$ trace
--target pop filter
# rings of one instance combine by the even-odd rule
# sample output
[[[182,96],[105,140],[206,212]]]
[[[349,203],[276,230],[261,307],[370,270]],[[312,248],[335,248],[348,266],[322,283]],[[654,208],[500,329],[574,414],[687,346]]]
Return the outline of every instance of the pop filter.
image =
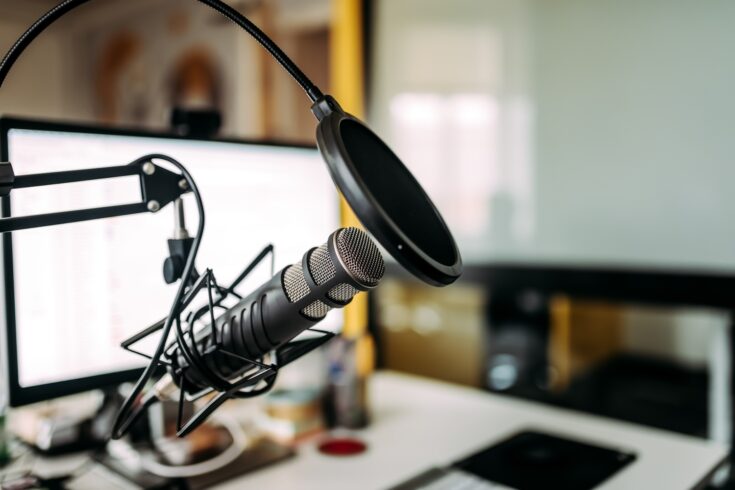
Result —
[[[312,110],[319,120],[317,131],[317,141],[319,149],[339,190],[364,226],[401,265],[422,280],[437,287],[453,283],[462,274],[462,263],[460,254],[451,233],[437,209],[421,186],[401,161],[387,145],[360,120],[344,112],[332,97],[326,95],[313,105]]]

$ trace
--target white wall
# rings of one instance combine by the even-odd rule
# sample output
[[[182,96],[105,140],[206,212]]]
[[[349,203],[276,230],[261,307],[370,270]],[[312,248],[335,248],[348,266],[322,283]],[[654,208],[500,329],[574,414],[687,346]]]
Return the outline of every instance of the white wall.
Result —
[[[735,124],[735,57],[731,56],[735,38],[735,1],[715,0],[703,3],[692,0],[460,0],[451,3],[435,0],[383,0],[378,6],[371,120],[386,135],[446,213],[468,263],[504,259],[650,265],[735,271],[735,229],[727,219],[735,210],[732,128]],[[487,120],[477,136],[454,137],[452,131],[465,128],[452,122],[463,107],[450,104],[453,95],[485,96],[485,103],[470,105],[460,117]],[[481,180],[489,181],[484,198],[457,205]],[[408,110],[416,114],[414,123],[402,124]],[[472,148],[471,162],[463,162],[467,148]],[[407,104],[396,104],[407,95],[412,96]]]
[[[535,2],[533,30],[535,58],[534,95],[537,118],[536,160],[538,228],[533,241],[535,251],[548,257],[589,261],[609,261],[735,271],[735,228],[729,220],[735,209],[733,150],[735,63],[731,48],[735,45],[735,2],[728,0],[695,1],[691,0],[559,0]]]
[[[449,2],[434,0],[385,0],[377,3],[375,56],[371,83],[373,87],[369,117],[427,189],[458,238],[463,258],[468,262],[482,261],[497,254],[501,243],[510,249],[531,231],[534,225],[534,163],[532,159],[532,109],[530,96],[531,64],[530,3],[525,0],[460,0]]]
[[[382,0],[378,4],[371,121],[388,138],[435,199],[457,237],[466,263],[504,260],[650,266],[735,272],[734,192],[735,62],[734,2],[730,0],[512,0]],[[686,362],[704,363],[708,333],[725,321],[721,316],[633,313],[629,315],[628,345],[655,355],[675,352]],[[470,120],[485,121],[459,139],[463,127],[453,122],[460,108]],[[471,94],[488,103],[464,107],[447,102],[457,95]],[[412,110],[416,117],[408,118],[395,107]]]

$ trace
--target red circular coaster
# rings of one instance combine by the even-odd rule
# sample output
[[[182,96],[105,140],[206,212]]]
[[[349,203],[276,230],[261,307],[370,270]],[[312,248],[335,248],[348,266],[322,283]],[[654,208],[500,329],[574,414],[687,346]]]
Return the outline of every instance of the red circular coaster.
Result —
[[[333,439],[330,439],[320,444],[318,448],[320,452],[327,455],[334,456],[350,456],[363,453],[367,449],[367,445],[361,441],[355,439],[345,438],[337,438]]]

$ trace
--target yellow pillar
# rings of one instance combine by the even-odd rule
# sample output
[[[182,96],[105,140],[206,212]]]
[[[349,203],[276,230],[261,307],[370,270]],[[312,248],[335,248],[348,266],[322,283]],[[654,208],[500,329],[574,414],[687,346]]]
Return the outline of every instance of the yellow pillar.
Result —
[[[330,44],[330,92],[340,104],[345,111],[359,118],[364,118],[364,78],[363,37],[362,0],[332,0],[332,22]],[[353,301],[345,310],[345,321],[343,335],[350,338],[358,338],[366,331],[368,312],[367,295],[361,294],[355,297]],[[359,222],[343,198],[341,204],[342,226],[360,226]]]

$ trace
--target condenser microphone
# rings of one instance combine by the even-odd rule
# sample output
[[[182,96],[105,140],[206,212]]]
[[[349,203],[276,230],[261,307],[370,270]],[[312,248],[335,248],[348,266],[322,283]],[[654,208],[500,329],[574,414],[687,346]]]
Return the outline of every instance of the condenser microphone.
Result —
[[[188,353],[208,353],[205,357],[188,355],[179,345],[169,356],[171,363],[169,371],[173,380],[187,395],[194,397],[198,393],[215,388],[213,379],[233,380],[256,367],[256,363],[271,351],[285,344],[323,319],[331,309],[345,307],[358,292],[368,290],[377,286],[385,271],[384,261],[378,248],[366,232],[356,228],[343,228],[334,232],[325,244],[307,251],[300,262],[286,267],[259,288],[215,319],[214,325],[205,325],[185,340]]]

